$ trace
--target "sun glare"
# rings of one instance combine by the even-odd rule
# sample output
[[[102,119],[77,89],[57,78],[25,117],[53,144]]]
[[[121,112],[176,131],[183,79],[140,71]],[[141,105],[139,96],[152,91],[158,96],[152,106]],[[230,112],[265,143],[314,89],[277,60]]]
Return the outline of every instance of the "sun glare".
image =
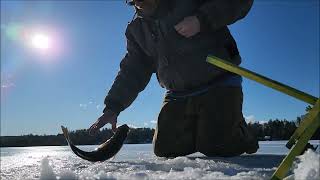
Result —
[[[49,39],[48,35],[39,33],[38,34],[34,34],[31,39],[32,46],[37,49],[40,49],[45,50],[49,48],[50,46],[50,37]]]

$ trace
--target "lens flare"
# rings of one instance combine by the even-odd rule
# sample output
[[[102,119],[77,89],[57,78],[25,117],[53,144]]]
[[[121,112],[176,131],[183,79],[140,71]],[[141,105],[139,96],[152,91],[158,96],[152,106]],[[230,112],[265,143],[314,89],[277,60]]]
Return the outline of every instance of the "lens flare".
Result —
[[[50,39],[47,35],[40,33],[36,33],[38,34],[34,34],[31,38],[31,42],[33,47],[37,49],[41,49],[44,50],[49,49],[50,45]]]

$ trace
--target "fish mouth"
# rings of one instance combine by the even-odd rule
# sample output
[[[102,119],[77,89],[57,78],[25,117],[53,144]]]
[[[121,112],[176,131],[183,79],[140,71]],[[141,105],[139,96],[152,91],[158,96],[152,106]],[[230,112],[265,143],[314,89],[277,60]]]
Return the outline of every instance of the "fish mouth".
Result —
[[[129,131],[129,127],[125,124],[119,127],[118,127],[114,135],[109,139],[103,143],[98,146],[98,148],[93,151],[88,152],[80,149],[75,146],[72,142],[69,136],[69,133],[67,128],[63,126],[61,126],[62,131],[67,142],[71,149],[75,154],[81,158],[92,162],[103,161],[107,160],[115,156],[119,151],[124,143]]]

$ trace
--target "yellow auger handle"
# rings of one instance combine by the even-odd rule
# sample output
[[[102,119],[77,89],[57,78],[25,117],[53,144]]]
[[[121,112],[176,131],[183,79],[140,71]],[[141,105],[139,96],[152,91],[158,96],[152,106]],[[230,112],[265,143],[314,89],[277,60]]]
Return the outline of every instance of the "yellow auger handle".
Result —
[[[318,98],[315,97],[304,92],[298,90],[289,86],[276,81],[263,76],[251,71],[241,67],[235,65],[229,62],[214,56],[209,55],[207,58],[207,62],[208,62],[216,66],[226,70],[242,76],[247,78],[258,82],[268,87],[272,88],[288,95],[296,98],[312,105],[316,105],[315,104]]]

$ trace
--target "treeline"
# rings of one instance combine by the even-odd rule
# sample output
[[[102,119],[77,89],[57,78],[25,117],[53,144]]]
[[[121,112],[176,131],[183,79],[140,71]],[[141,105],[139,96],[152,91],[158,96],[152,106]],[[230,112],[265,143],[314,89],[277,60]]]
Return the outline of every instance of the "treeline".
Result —
[[[280,119],[270,120],[265,123],[259,123],[257,122],[248,124],[248,129],[257,136],[258,140],[289,140],[289,139],[297,128],[301,121],[301,117],[298,117],[296,121],[279,120]],[[315,139],[319,140],[320,138],[320,129],[318,129],[311,139],[315,140]]]
[[[248,123],[248,129],[252,132],[257,136],[259,140],[288,140],[296,129],[302,118],[297,118],[297,121],[277,120],[279,119],[271,120],[265,123]],[[54,135],[31,135],[17,136],[2,136],[0,140],[0,147],[13,147],[36,146],[56,146],[67,145],[67,142],[62,134]],[[71,131],[69,135],[73,143],[77,145],[95,145],[103,143],[111,137],[114,133],[109,129],[104,129],[93,136],[89,135],[86,129]],[[130,144],[134,144],[151,143],[154,133],[154,129],[146,128],[131,128],[127,137],[125,143]],[[320,139],[320,129],[314,134],[313,139]]]
[[[295,121],[291,121],[285,120],[287,119],[281,120],[277,119],[273,120],[270,119],[268,122],[264,123],[257,123],[259,122],[249,123],[248,126],[249,130],[255,134],[258,138],[258,140],[288,140],[300,124],[306,115],[313,108],[309,105],[305,108],[306,114],[303,115],[299,117],[297,117]],[[314,134],[311,139],[314,140],[320,140],[320,127]]]
[[[28,134],[30,135],[16,136],[0,136],[0,147],[15,147],[36,146],[60,146],[67,145],[67,143],[63,135],[64,134],[52,135],[36,135]],[[79,145],[95,145],[100,144],[104,142],[110,138],[113,134],[112,130],[108,129],[103,129],[93,136],[89,135],[88,130],[83,129],[81,130],[71,131],[69,134],[71,139],[74,144]],[[127,144],[134,144],[151,143],[154,132],[154,129],[146,128],[131,128],[125,142]]]

